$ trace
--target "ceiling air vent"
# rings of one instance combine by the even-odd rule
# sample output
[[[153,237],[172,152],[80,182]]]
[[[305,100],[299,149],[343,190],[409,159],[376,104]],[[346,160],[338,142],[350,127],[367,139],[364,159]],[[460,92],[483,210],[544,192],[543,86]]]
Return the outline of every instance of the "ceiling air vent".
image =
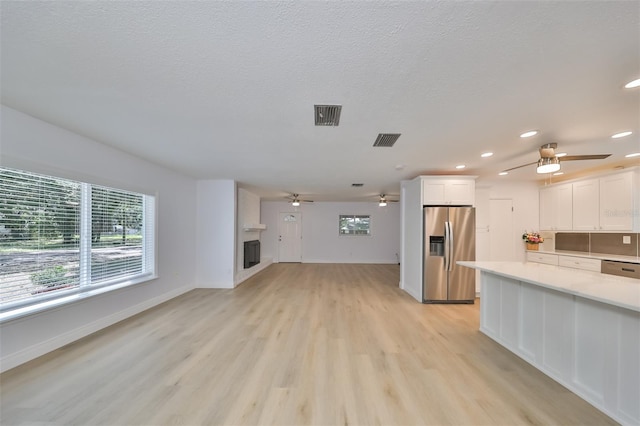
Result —
[[[362,187],[365,185],[362,183],[352,183],[351,186],[354,187]]]
[[[373,145],[375,147],[392,147],[401,135],[402,134],[378,134],[378,136]]]
[[[315,113],[315,126],[337,126],[339,125],[341,110],[341,105],[314,105]]]

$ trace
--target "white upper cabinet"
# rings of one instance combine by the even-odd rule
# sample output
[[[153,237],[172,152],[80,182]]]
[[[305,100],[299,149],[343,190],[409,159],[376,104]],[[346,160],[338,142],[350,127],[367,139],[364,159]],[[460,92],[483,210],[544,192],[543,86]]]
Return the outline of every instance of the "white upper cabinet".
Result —
[[[423,177],[423,205],[474,205],[475,197],[475,177],[446,178],[436,177]]]
[[[616,231],[625,231],[633,229],[634,198],[633,187],[633,172],[626,172],[600,178],[600,204],[599,213],[601,230]]]
[[[572,184],[564,184],[540,189],[539,194],[540,230],[555,230],[559,231],[566,230],[571,230],[573,221],[572,188]]]
[[[600,229],[599,207],[600,203],[599,201],[600,187],[599,179],[589,179],[587,180],[573,183],[573,229],[578,230],[591,231]]]
[[[540,229],[558,231],[568,230],[583,231],[632,231],[640,226],[640,220],[634,222],[634,216],[638,210],[638,181],[640,171],[627,171],[596,178],[581,180],[570,183],[541,188],[539,192],[540,210]]]

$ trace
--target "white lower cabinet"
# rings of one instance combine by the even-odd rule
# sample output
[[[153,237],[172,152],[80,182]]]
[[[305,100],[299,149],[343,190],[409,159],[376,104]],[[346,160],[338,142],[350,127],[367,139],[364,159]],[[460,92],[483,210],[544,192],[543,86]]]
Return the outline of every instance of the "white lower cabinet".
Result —
[[[560,255],[549,253],[544,253],[532,251],[528,251],[526,254],[526,258],[527,262],[541,263],[545,264],[558,266],[590,271],[599,272],[601,271],[601,260],[588,257]]]
[[[481,309],[480,330],[485,334],[622,424],[636,425],[640,423],[640,370],[638,362],[640,358],[640,312],[633,311],[483,271],[481,277]]]
[[[531,251],[526,252],[526,260],[529,262],[541,263],[546,264],[558,266],[558,255],[554,254],[537,252]]]
[[[559,266],[572,268],[591,271],[597,272],[601,272],[601,260],[599,259],[585,258],[573,256],[559,255],[558,258],[558,264]]]

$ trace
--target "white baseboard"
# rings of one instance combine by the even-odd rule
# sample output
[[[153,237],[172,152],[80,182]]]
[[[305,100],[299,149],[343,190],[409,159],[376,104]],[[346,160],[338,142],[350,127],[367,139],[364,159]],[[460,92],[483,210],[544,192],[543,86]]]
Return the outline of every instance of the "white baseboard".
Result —
[[[125,319],[183,294],[194,288],[185,286],[163,294],[133,306],[67,332],[32,346],[6,356],[0,359],[0,372],[3,372],[57,349]]]
[[[379,259],[369,259],[351,260],[339,259],[341,260],[327,259],[314,259],[304,258],[301,263],[322,264],[397,264],[397,260]]]

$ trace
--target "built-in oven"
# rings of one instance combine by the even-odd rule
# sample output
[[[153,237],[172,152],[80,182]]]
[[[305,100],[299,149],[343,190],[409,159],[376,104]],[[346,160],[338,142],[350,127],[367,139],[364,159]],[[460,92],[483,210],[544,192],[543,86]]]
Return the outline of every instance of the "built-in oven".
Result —
[[[603,260],[601,264],[601,272],[607,274],[633,278],[640,279],[640,264],[628,262],[605,260]]]

